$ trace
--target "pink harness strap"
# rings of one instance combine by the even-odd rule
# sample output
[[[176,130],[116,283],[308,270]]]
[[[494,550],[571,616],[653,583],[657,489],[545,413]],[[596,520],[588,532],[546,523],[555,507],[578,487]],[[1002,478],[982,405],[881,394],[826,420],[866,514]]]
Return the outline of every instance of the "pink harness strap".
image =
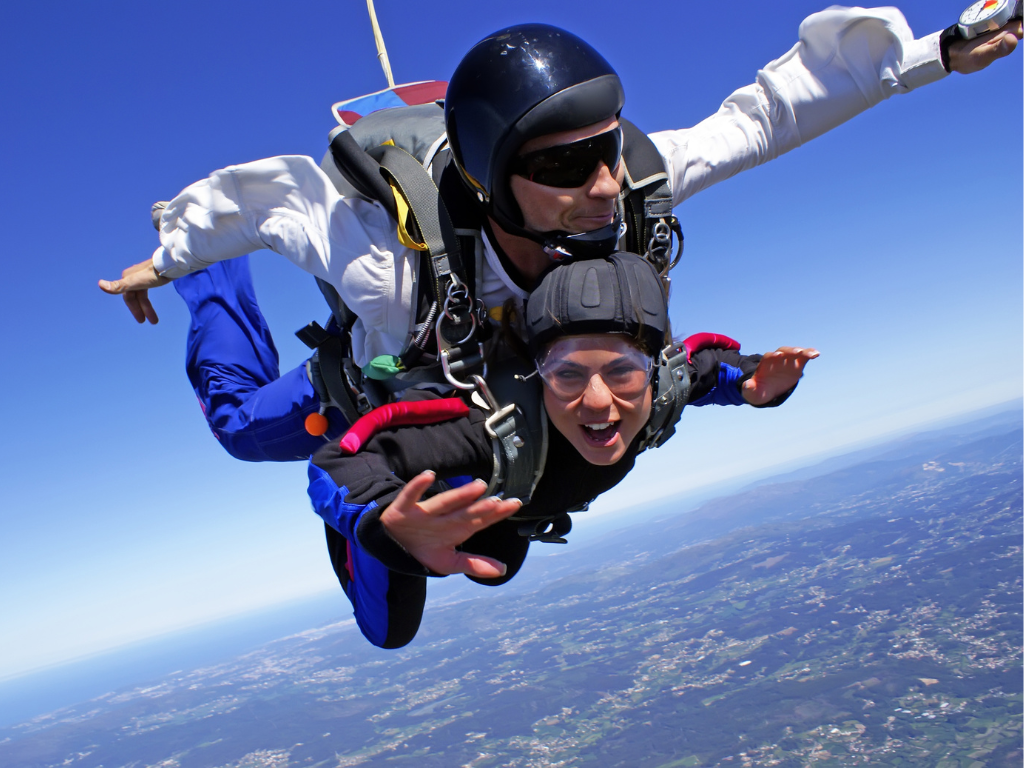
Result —
[[[691,356],[705,349],[714,348],[718,349],[739,351],[741,347],[740,343],[727,336],[720,334],[702,332],[690,336],[683,341],[682,346],[687,350],[687,361],[691,363]]]
[[[445,398],[447,399],[392,403],[379,407],[357,420],[340,440],[340,447],[343,454],[356,454],[372,436],[381,430],[399,426],[433,424],[465,416],[469,413],[469,407],[459,398]]]

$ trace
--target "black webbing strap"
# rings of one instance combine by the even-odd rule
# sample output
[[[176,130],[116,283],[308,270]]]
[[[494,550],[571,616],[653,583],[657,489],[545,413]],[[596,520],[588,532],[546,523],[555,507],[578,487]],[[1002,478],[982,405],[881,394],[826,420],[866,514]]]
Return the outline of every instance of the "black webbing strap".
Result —
[[[626,168],[626,183],[631,192],[627,195],[627,214],[630,218],[628,230],[628,249],[640,255],[646,255],[653,232],[653,224],[663,219],[669,222],[672,217],[672,195],[663,158],[650,138],[632,123],[620,118],[624,136],[623,157]],[[660,271],[666,265],[656,264]],[[667,263],[667,255],[659,258]]]
[[[327,392],[322,392],[315,381],[312,381],[323,405],[337,408],[342,414],[349,425],[354,424],[363,414],[345,382],[344,366],[348,360],[347,352],[343,339],[324,330],[315,320],[296,333],[297,337],[310,348],[316,350],[316,373]]]
[[[336,165],[346,180],[363,196],[381,203],[393,220],[397,220],[397,208],[390,187],[381,174],[379,164],[363,150],[347,130],[338,132],[330,142],[330,151]]]
[[[398,147],[385,145],[374,149],[372,153],[378,156],[381,171],[390,178],[409,204],[410,211],[420,235],[428,250],[428,260],[435,289],[435,299],[443,301],[449,276],[454,273],[463,284],[466,279],[461,258],[461,250],[447,211],[431,176],[413,156]]]
[[[542,385],[533,368],[516,357],[496,362],[492,365],[487,379],[491,395],[497,404],[507,404],[490,414],[485,423],[485,430],[492,439],[495,461],[495,469],[488,493],[500,493],[507,498],[519,498],[527,505],[544,471],[548,447],[547,416],[544,409]],[[528,507],[516,514],[515,519],[529,518]]]
[[[513,403],[485,420],[485,429],[492,438],[493,448],[498,465],[498,473],[492,478],[491,485],[500,486],[500,493],[506,498],[519,498],[526,505],[531,497],[537,468],[538,458],[536,452],[539,448],[531,438],[529,426],[523,413]]]
[[[629,177],[629,186],[633,189],[649,186],[656,182],[663,182],[667,191],[668,175],[665,168],[663,158],[651,139],[630,121],[620,118],[624,138],[623,153]],[[667,199],[672,200],[670,194]]]
[[[689,399],[691,383],[687,368],[687,350],[681,345],[673,344],[663,350],[661,358],[665,361],[655,371],[656,381],[655,396],[652,403],[652,412],[640,443],[640,452],[650,447],[658,447],[665,443],[675,432],[675,428]]]

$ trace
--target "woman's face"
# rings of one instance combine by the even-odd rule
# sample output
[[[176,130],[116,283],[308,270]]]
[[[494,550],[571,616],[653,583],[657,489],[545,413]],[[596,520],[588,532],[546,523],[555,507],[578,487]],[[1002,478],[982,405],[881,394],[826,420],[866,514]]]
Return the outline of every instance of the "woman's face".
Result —
[[[550,345],[537,363],[544,382],[544,403],[551,422],[589,463],[604,466],[614,464],[623,457],[629,445],[649,419],[651,410],[650,359],[642,353],[625,337],[606,334],[563,337]]]

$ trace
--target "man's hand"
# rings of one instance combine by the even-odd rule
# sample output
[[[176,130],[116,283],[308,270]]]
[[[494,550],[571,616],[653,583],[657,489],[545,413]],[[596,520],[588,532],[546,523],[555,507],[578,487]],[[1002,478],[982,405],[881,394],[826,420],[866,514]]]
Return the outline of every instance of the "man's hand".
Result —
[[[742,384],[742,394],[747,403],[754,405],[762,405],[770,402],[795,386],[803,374],[803,370],[807,362],[818,357],[820,352],[811,348],[782,347],[777,350],[764,355],[752,377]]]
[[[101,280],[97,283],[104,292],[123,295],[125,303],[136,321],[141,324],[147,320],[154,325],[158,322],[158,317],[148,297],[148,289],[158,287],[169,283],[170,279],[162,277],[156,272],[152,259],[150,259],[125,269],[122,273],[122,279],[113,281]]]
[[[951,43],[948,50],[950,71],[969,74],[982,70],[998,59],[1007,56],[1015,50],[1018,42],[1022,37],[1022,21],[1016,18],[1000,29],[970,40],[957,40]]]
[[[518,500],[479,499],[486,490],[486,484],[479,479],[467,485],[438,494],[424,501],[419,500],[435,480],[434,472],[426,471],[410,480],[396,498],[381,514],[381,522],[392,537],[423,565],[440,574],[464,573],[480,578],[498,578],[505,574],[506,566],[495,559],[458,551],[454,548],[479,531],[515,513],[523,504]]]

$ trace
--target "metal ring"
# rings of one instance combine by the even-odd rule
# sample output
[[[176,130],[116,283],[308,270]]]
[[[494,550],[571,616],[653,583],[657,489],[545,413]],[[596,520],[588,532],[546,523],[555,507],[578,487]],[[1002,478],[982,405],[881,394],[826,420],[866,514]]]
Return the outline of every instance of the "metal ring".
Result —
[[[467,342],[474,336],[478,326],[478,322],[475,314],[469,314],[470,324],[470,328],[467,334],[461,339],[449,345],[458,346]],[[446,309],[442,316],[447,318],[457,325],[461,325],[465,321],[454,319]],[[441,318],[439,318],[436,326],[439,337],[440,335],[440,324]],[[441,339],[439,338],[439,347],[442,346]]]
[[[457,325],[461,325],[464,321],[452,315],[451,310],[451,300],[447,298],[446,299],[443,306],[443,315]],[[466,303],[465,307],[471,310],[471,306]]]

